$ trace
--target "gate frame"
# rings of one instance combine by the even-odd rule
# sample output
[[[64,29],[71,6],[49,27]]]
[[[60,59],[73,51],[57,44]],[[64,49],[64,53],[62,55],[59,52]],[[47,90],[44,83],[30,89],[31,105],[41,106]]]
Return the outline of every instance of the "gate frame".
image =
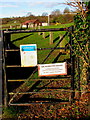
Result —
[[[73,42],[72,43],[72,38],[71,34],[73,31],[73,26],[66,28],[60,28],[48,29],[44,29],[30,30],[15,30],[3,31],[3,47],[4,45],[3,54],[3,64],[4,78],[4,104],[6,108],[8,105],[8,92],[7,83],[6,68],[6,61],[5,58],[7,49],[8,50],[10,43],[10,35],[14,33],[23,33],[38,32],[48,32],[52,31],[50,32],[55,31],[66,31],[66,29],[69,33],[70,31],[70,46],[71,44],[70,48],[71,46],[70,51],[71,66],[71,95],[70,102],[73,103],[74,101],[74,97],[75,93],[74,89],[75,91],[74,84],[74,58],[72,54],[73,54],[72,48],[73,50],[72,46]],[[57,45],[56,47],[52,48],[52,49],[48,55],[46,57],[42,63],[44,63],[51,53],[56,49],[57,49]],[[63,39],[63,37],[62,37],[59,42],[60,43]],[[41,51],[43,49],[41,48],[40,48]],[[58,48],[59,49],[63,49],[63,48]],[[10,105],[14,105],[16,104],[12,104]],[[37,48],[38,49],[39,51],[39,48]],[[64,48],[65,49],[66,51],[66,48]],[[48,49],[47,47],[46,49]]]

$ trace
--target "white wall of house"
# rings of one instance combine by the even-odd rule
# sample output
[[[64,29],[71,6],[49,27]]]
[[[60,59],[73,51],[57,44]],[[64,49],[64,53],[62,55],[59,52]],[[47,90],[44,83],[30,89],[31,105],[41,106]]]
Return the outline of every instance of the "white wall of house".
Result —
[[[42,23],[42,26],[48,26],[48,23]]]
[[[28,26],[26,25],[22,25],[23,28],[26,28]]]

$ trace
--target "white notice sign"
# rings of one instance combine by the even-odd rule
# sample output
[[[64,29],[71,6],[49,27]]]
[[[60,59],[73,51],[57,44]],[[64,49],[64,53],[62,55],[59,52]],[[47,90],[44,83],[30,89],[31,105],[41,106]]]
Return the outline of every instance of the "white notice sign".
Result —
[[[39,76],[49,76],[62,75],[67,75],[67,65],[65,61],[64,63],[60,63],[46,64],[39,64],[38,66],[38,70]]]
[[[37,48],[36,44],[29,44],[27,45],[20,45],[21,61],[21,66],[24,67],[32,67],[37,65]]]

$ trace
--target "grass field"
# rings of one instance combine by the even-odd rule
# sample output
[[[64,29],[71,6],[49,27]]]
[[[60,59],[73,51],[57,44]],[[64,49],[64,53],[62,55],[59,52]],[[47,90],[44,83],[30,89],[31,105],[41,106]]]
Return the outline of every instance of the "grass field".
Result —
[[[27,44],[37,44],[37,48],[52,48],[58,43],[60,39],[66,32],[67,31],[56,31],[58,32],[53,32],[53,42],[54,43],[50,44],[50,38],[49,34],[50,34],[49,32],[45,32],[45,38],[43,38],[43,35],[38,35],[38,33],[37,32],[33,33],[24,33],[12,34],[11,37],[11,42],[16,46],[19,48],[20,48],[20,45]],[[59,48],[58,50],[54,50],[52,53],[44,63],[44,64],[55,63],[65,62],[67,58],[68,59],[70,58],[70,54],[67,53],[65,54],[62,53],[61,55],[61,51]],[[50,50],[38,50],[37,53],[38,60],[38,64],[41,64],[46,57],[49,53],[52,50],[48,49]],[[69,39],[67,35],[63,40],[58,46],[59,47],[65,47],[66,43],[69,42]],[[62,28],[62,25],[57,25],[59,26],[50,26],[47,28]],[[32,78],[39,78],[38,73],[37,71],[33,76]],[[73,24],[65,24],[63,27],[63,28],[71,26]],[[31,85],[31,80],[30,83]],[[56,75],[55,77],[57,77]]]
[[[49,32],[45,32],[45,38],[43,38],[43,35],[38,35],[37,31],[36,33],[24,33],[12,34],[11,36],[11,40],[13,44],[19,48],[21,46],[19,45],[26,44],[37,44],[37,48],[52,48],[57,44],[60,39],[66,32],[64,31],[56,31],[58,32],[53,32],[53,44],[50,44],[50,36],[49,38],[50,33]],[[41,51],[42,50],[38,51],[38,63],[41,63],[46,56],[50,51],[51,50],[45,50]],[[54,58],[57,57],[57,56],[60,52],[60,50],[55,50],[49,58],[46,63],[50,63],[54,62]],[[68,27],[74,24],[72,23],[68,24],[66,24],[62,25],[62,24],[57,26],[55,25],[45,27],[41,27],[41,29],[44,28],[63,28]],[[60,44],[60,45],[57,46],[59,47],[64,47],[65,45],[69,40],[67,36],[66,36]],[[67,56],[63,55],[62,56],[61,58],[58,58],[57,62],[64,61],[64,59],[68,58],[70,56],[66,55]],[[41,57],[42,56],[44,57]]]
[[[67,27],[73,25],[73,23],[67,23],[69,24],[64,24],[56,25],[44,26],[45,27],[41,26],[41,28],[53,28],[54,26],[54,28],[58,27],[56,28],[61,27]],[[2,26],[4,29],[8,27],[9,28],[11,26],[18,26],[22,23],[10,23],[8,24],[2,24]],[[15,30],[15,27],[14,28]]]

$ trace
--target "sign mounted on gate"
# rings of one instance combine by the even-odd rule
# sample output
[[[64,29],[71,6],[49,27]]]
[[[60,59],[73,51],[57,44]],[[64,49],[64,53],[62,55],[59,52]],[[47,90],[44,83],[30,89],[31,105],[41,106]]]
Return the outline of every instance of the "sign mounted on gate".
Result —
[[[67,75],[67,66],[66,62],[62,62],[64,63],[60,63],[46,64],[39,64],[38,67],[38,72],[39,76],[50,76],[63,75]]]
[[[35,44],[29,44],[27,45],[20,45],[20,49],[21,59],[21,67],[33,67],[37,65],[37,45]]]

